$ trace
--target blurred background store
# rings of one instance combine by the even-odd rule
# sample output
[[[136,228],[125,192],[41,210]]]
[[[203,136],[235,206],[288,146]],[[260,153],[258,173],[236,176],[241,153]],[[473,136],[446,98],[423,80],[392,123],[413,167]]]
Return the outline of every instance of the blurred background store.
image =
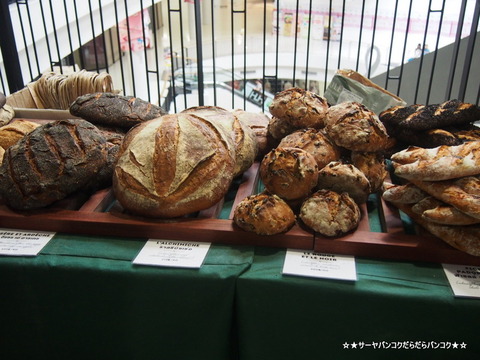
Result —
[[[480,72],[473,59],[479,58],[480,48],[477,37],[480,4],[478,0],[329,0],[323,1],[301,0],[131,0],[26,0],[1,2],[1,16],[0,91],[6,94],[15,92],[47,71],[66,73],[81,69],[111,73],[115,87],[124,94],[136,96],[160,105],[173,112],[195,105],[213,105],[257,111],[266,110],[275,93],[291,86],[297,86],[323,94],[337,69],[353,69],[401,97],[408,103],[435,103],[454,98],[479,104]]]

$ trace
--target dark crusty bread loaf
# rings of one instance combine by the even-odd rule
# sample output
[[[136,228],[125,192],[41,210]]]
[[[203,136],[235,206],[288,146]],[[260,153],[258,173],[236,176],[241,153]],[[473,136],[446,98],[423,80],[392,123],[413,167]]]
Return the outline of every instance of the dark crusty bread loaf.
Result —
[[[264,158],[260,165],[260,176],[267,190],[272,193],[277,195],[286,200],[302,199],[310,194],[317,183],[318,177],[318,167],[313,155],[301,149],[295,148],[283,148],[277,147],[269,152]]]
[[[24,137],[17,143],[7,149],[0,170],[0,194],[10,207],[17,209],[30,209],[44,207],[73,193],[91,186],[93,178],[95,183],[104,181],[99,175],[101,170],[105,177],[111,176],[111,172],[105,174],[108,161],[108,146],[105,138],[95,126],[84,120],[78,119],[76,120],[62,120],[45,124],[35,129]]]
[[[276,195],[272,195],[267,193],[259,193],[261,194],[252,195],[242,200],[235,209],[233,219],[236,225],[245,230],[261,235],[272,235],[281,233],[290,229],[295,223],[295,216],[293,211],[286,202]]]
[[[234,175],[235,159],[235,150],[230,141],[226,139],[226,135],[209,121],[193,114],[180,113],[168,115],[142,123],[129,131],[123,141],[113,177],[113,188],[115,196],[123,207],[131,213],[148,217],[174,218],[208,208],[222,199],[228,190]]]
[[[99,92],[80,96],[71,105],[69,110],[72,115],[80,117],[97,125],[106,125],[128,129],[144,121],[154,119],[167,113],[160,107],[141,99],[130,96],[122,96],[111,93],[103,93]]]

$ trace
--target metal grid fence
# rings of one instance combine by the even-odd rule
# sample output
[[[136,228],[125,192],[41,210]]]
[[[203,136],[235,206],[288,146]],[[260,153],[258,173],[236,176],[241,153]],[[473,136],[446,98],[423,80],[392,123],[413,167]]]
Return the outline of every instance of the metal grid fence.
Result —
[[[480,0],[323,0],[202,0],[90,0],[86,1],[66,0],[0,0],[0,91],[6,94],[15,92],[48,71],[66,72],[81,69],[111,73],[115,85],[125,94],[141,97],[175,111],[183,107],[198,105],[220,105],[235,108],[257,107],[264,111],[269,97],[288,86],[299,86],[323,94],[337,69],[346,68],[356,70],[410,103],[434,103],[454,98],[478,104],[480,95],[480,72],[475,62],[480,52],[477,37],[479,26]]]

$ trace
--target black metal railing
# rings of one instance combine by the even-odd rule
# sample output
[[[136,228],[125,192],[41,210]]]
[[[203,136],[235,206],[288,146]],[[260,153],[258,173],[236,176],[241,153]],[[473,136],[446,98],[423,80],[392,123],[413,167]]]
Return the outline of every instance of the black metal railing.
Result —
[[[337,68],[350,68],[370,78],[379,85],[404,98],[407,103],[434,103],[454,98],[478,104],[480,95],[480,72],[475,62],[480,53],[478,41],[480,0],[327,0],[323,1],[303,0],[162,0],[90,0],[86,2],[73,0],[0,1],[0,92],[11,94],[48,71],[64,72],[81,69],[110,72],[117,88],[126,94],[141,97],[175,111],[192,105],[222,105],[232,108],[256,107],[264,111],[273,94],[289,86],[299,86],[324,94]],[[420,56],[412,55],[416,43],[420,44]],[[433,46],[429,54],[425,54],[427,44]]]

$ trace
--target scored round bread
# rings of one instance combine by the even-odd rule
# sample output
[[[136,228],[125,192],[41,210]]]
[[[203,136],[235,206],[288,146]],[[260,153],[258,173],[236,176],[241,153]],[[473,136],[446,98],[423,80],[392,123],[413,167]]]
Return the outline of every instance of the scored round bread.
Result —
[[[235,159],[235,151],[226,135],[209,121],[193,114],[180,113],[167,115],[142,123],[128,132],[122,144],[113,177],[113,188],[115,196],[123,207],[131,213],[148,217],[174,218],[208,208],[220,201],[228,190],[234,175]]]
[[[331,190],[340,193],[346,192],[359,204],[365,203],[370,192],[370,184],[365,174],[353,165],[344,163],[340,161],[334,161],[318,171],[318,181],[317,188]]]
[[[327,111],[325,119],[325,128],[327,133],[330,137],[337,145],[353,151],[373,152],[385,150],[391,145],[386,129],[375,113],[371,111],[361,104],[356,102],[344,102],[339,104],[332,106]]]
[[[346,193],[338,193],[334,191],[326,190],[319,190],[305,200],[301,207],[299,216],[305,225],[324,236],[332,237],[342,235],[356,228],[360,220],[361,214],[360,210],[356,202]]]
[[[40,124],[31,121],[19,119],[1,127],[0,128],[0,146],[6,149],[16,143],[27,134],[29,133],[39,126]]]
[[[102,133],[92,124],[84,120],[77,119],[75,120],[61,120],[44,124],[38,127],[6,150],[3,161],[0,167],[0,194],[10,207],[21,210],[28,209],[42,208],[79,190],[90,190],[92,179],[96,182],[103,181],[100,176],[108,165],[108,145]],[[107,175],[111,180],[111,173]]]
[[[232,112],[217,106],[198,106],[183,110],[182,113],[189,113],[197,115],[224,127],[227,133],[232,137],[235,149],[235,162],[236,160],[234,175],[235,177],[240,175],[250,168],[257,156],[258,148],[256,137],[254,131],[246,123],[242,121]]]
[[[272,193],[277,195],[286,200],[292,200],[304,198],[310,194],[317,183],[318,177],[318,167],[316,161],[312,155],[304,150],[296,148],[283,148],[277,147],[269,152],[264,158],[260,165],[260,176],[267,190]]]
[[[304,129],[298,130],[284,137],[280,142],[278,146],[281,147],[291,147],[303,149],[313,155],[317,163],[319,170],[332,161],[339,160],[341,155],[340,150],[328,137],[322,130],[310,128],[308,129]]]
[[[292,126],[296,128],[323,128],[325,115],[329,105],[328,104],[326,99],[314,93],[304,89],[296,87],[294,87],[277,93],[269,107],[270,113],[274,116],[280,119],[285,120]]]
[[[246,197],[235,207],[233,219],[236,225],[245,230],[261,235],[274,235],[288,231],[295,223],[296,218],[292,210],[286,202],[276,195],[272,195],[267,193],[261,193]]]

